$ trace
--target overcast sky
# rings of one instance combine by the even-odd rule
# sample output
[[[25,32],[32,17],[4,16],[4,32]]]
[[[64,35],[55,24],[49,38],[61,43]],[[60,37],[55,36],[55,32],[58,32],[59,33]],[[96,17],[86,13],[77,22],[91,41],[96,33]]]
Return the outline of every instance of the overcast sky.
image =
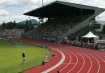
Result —
[[[29,11],[30,11],[37,8],[42,6],[42,0],[0,0],[0,23],[5,22],[15,21],[14,20],[17,22],[23,21],[24,20],[29,19],[29,16],[22,15],[26,12]],[[58,0],[58,1],[62,1],[74,3],[86,5],[100,7],[105,9],[105,0]],[[105,21],[105,12],[104,12],[97,17],[95,18],[99,20],[100,20]],[[57,0],[43,0],[44,5],[45,5],[52,2],[56,1]],[[34,17],[30,17],[31,19],[35,18],[33,19],[38,19]],[[99,19],[98,18],[99,16]]]

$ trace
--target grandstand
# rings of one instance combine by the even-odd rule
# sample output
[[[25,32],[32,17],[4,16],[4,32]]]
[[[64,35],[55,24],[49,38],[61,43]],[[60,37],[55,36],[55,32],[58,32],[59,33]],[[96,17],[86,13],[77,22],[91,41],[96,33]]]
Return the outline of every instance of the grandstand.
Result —
[[[104,73],[105,71],[104,66],[105,68],[105,52],[101,51],[100,50],[100,44],[93,43],[87,43],[83,41],[72,41],[72,39],[78,36],[80,36],[89,31],[92,29],[93,29],[94,25],[95,17],[104,11],[105,9],[100,8],[96,7],[89,6],[71,3],[64,2],[60,1],[56,1],[49,4],[33,10],[26,13],[24,15],[34,16],[39,18],[41,20],[45,18],[49,18],[48,19],[46,22],[42,22],[42,24],[35,28],[35,29],[27,31],[26,33],[24,29],[16,29],[18,28],[10,29],[4,29],[1,31],[0,32],[0,56],[1,54],[0,60],[1,64],[0,65],[0,73]],[[23,63],[21,58],[21,54],[24,50],[26,53],[26,61],[27,62]],[[67,45],[61,44],[63,39],[63,43],[64,43],[64,39],[70,39],[65,41]],[[48,41],[58,42],[60,43],[45,42]],[[38,39],[40,40],[27,39],[30,38]],[[11,40],[7,40],[7,39],[11,37]],[[23,38],[23,37],[27,37],[28,38]],[[104,44],[101,45],[104,46]],[[4,40],[6,39],[7,41]],[[46,41],[41,41],[44,40]]]
[[[0,31],[0,36],[1,36],[6,39],[9,38],[17,37],[21,37],[22,33],[24,33],[24,29],[2,29],[4,30]]]
[[[60,39],[63,40],[65,37],[69,39],[70,40],[77,36],[80,36],[87,32],[91,30],[94,24],[95,18],[98,15],[104,11],[105,9],[100,8],[96,7],[89,6],[77,4],[64,2],[60,1],[56,1],[41,7],[28,12],[23,15],[25,15],[34,16],[40,18],[48,18],[47,22],[41,24],[40,26],[33,30],[27,33],[25,33],[25,36],[30,37],[31,37],[43,40],[52,41],[56,41]]]

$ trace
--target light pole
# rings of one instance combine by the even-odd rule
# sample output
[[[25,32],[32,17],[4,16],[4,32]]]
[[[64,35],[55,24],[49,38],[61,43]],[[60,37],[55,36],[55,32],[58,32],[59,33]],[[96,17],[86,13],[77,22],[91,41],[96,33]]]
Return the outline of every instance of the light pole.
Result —
[[[28,27],[29,25],[29,32],[30,30],[30,23],[31,21],[29,16]]]
[[[99,16],[97,20],[98,20],[99,23]]]
[[[43,6],[43,0],[42,1],[42,8]]]

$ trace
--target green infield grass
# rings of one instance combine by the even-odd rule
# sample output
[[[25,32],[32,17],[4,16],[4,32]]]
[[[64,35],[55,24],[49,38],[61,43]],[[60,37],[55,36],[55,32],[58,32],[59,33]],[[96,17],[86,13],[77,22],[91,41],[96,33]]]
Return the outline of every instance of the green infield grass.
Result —
[[[47,50],[43,48],[38,47],[31,45],[20,42],[13,40],[8,41],[10,42],[6,41],[0,41],[0,73],[18,73],[31,68],[41,64],[42,62],[45,58],[45,53],[46,53],[50,54],[51,53]],[[24,64],[22,61],[22,54],[24,50],[26,55],[26,60]]]

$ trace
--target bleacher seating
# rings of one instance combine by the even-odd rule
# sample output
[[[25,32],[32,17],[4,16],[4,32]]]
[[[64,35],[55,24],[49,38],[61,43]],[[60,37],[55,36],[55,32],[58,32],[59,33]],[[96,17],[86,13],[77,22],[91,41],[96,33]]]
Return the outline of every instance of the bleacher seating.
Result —
[[[33,30],[28,32],[29,33],[25,33],[25,36],[32,38],[32,37],[36,37],[37,39],[50,40],[57,40],[55,39],[59,37],[57,36],[61,36],[61,35],[69,30],[77,25],[82,21],[91,15],[84,15],[81,19],[81,16],[70,17],[66,17],[56,18],[50,19],[46,22],[40,25],[40,26]]]
[[[12,36],[17,37],[21,37],[21,34],[24,33],[24,29],[3,29],[0,33],[1,36],[5,36],[6,37],[10,36],[11,37]]]

